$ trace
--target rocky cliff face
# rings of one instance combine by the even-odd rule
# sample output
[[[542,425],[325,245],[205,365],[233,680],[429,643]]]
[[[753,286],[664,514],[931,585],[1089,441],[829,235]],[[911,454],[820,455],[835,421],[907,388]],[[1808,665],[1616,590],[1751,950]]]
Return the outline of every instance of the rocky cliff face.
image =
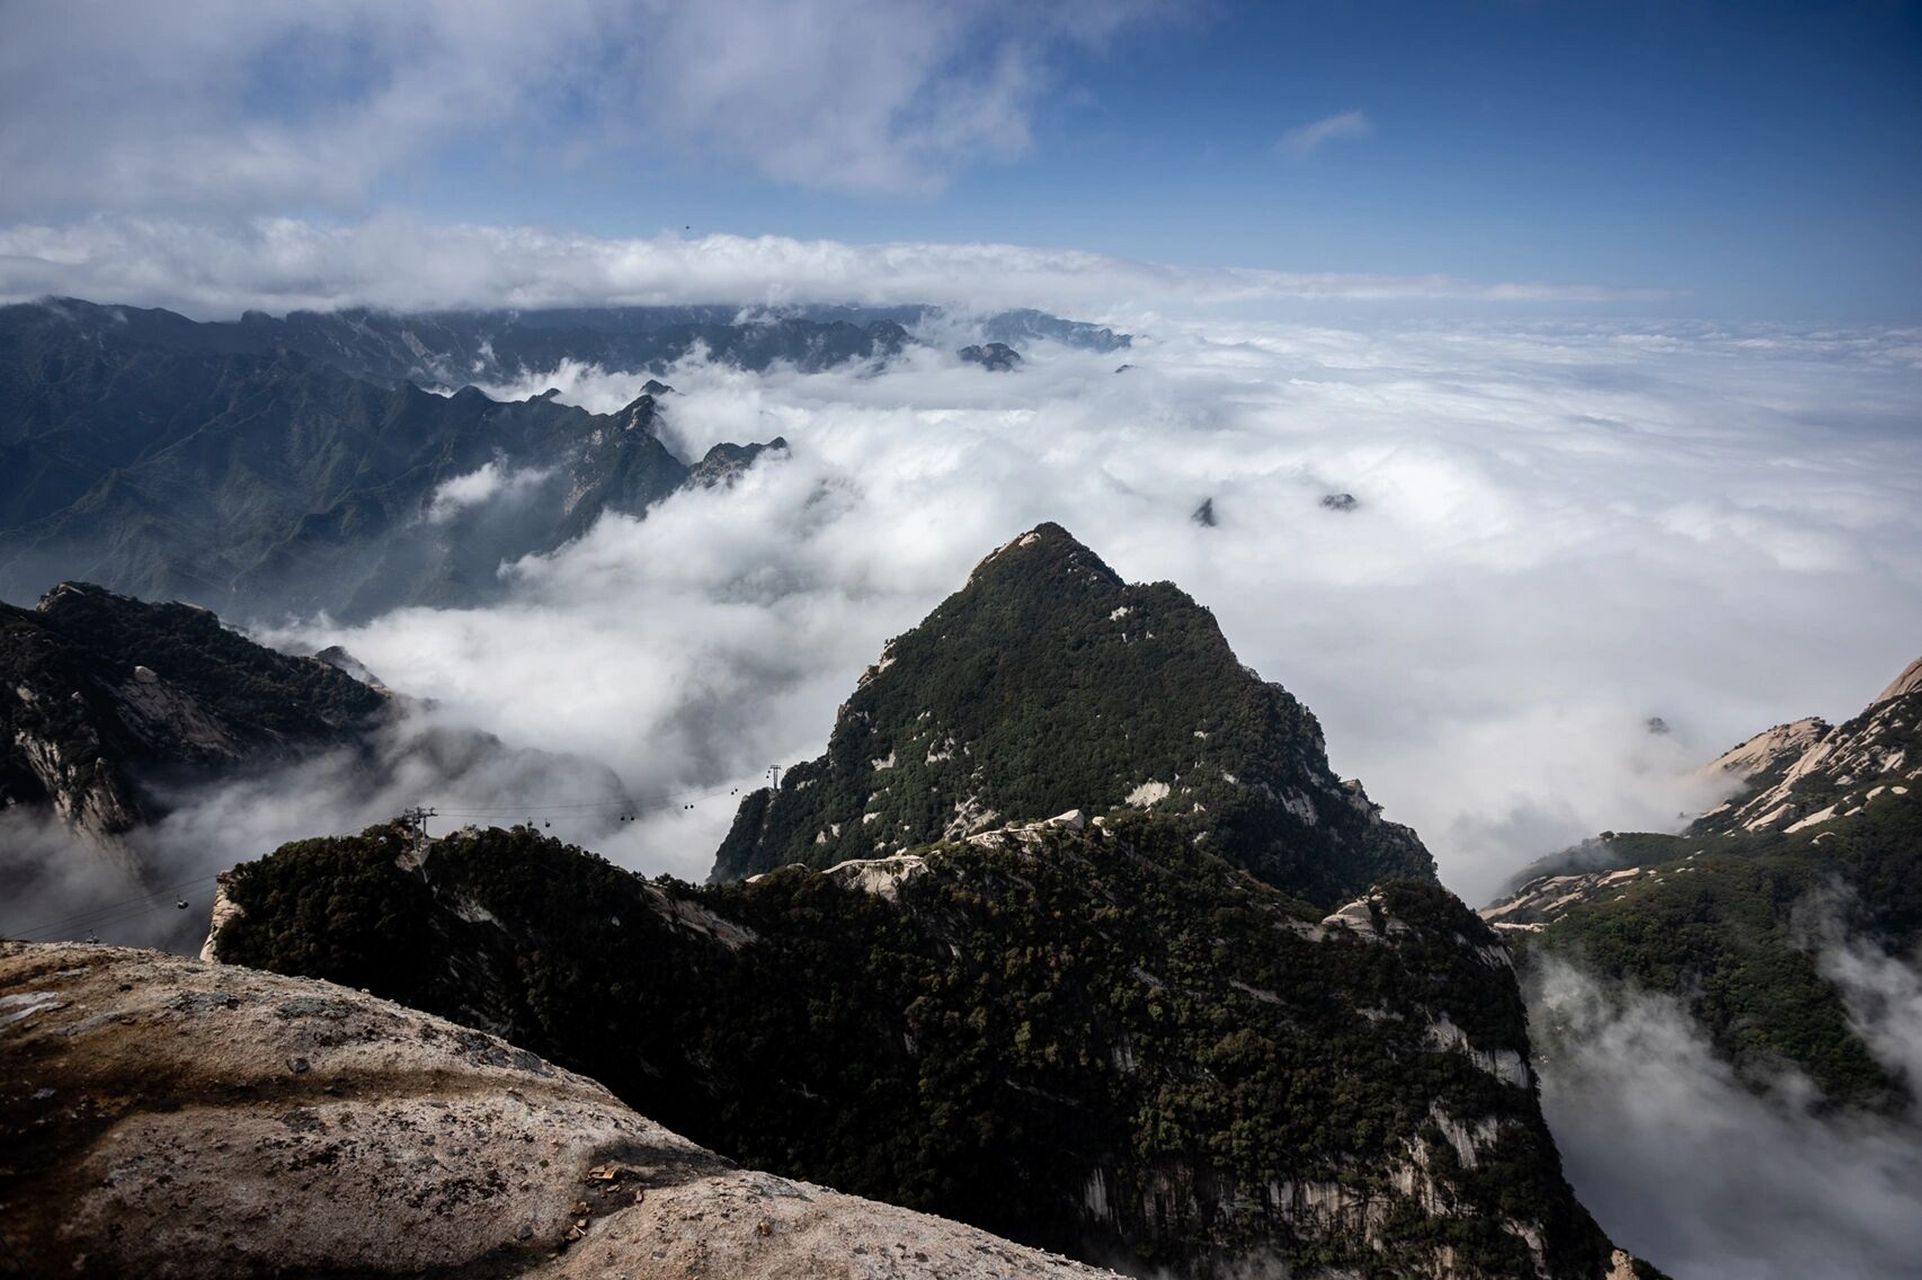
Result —
[[[1703,815],[1688,830],[1693,834],[1727,834],[1773,830],[1795,832],[1859,812],[1878,795],[1905,795],[1911,786],[1922,785],[1922,662],[1909,666],[1860,714],[1838,727],[1814,717],[1771,729],[1738,746],[1703,769],[1702,774],[1740,782],[1743,788],[1734,798]]]
[[[1386,875],[1433,877],[1433,861],[1411,830],[1383,820],[1357,781],[1341,781],[1329,768],[1319,723],[1295,698],[1236,662],[1212,615],[1171,584],[1130,585],[1058,525],[1043,525],[994,552],[921,625],[891,641],[837,716],[825,756],[787,769],[778,788],[748,795],[717,858],[713,878],[727,881],[795,861],[821,868],[1075,809],[1143,809],[1177,818],[1211,849],[1283,889],[1327,907],[1358,894]]]
[[[1437,885],[1388,884],[1329,915],[1285,896],[1193,845],[1182,824],[1141,815],[1098,825],[1065,818],[826,870],[790,866],[747,883],[706,889],[639,879],[526,829],[460,833],[435,842],[420,861],[399,828],[294,845],[228,876],[229,917],[214,941],[220,959],[338,979],[493,1030],[605,1081],[629,1103],[729,1156],[788,1175],[964,1220],[1035,1245],[1206,1276],[1277,1264],[1308,1274],[1602,1277],[1617,1260],[1568,1189],[1537,1106],[1521,1000],[1500,941]]]
[[[278,654],[224,628],[213,615],[188,605],[144,603],[86,584],[62,583],[30,610],[0,604],[0,805],[44,806],[102,847],[160,811],[145,782],[158,773],[215,772],[321,746],[351,741],[382,715],[386,697],[318,659]]]
[[[25,1274],[97,1277],[338,1276],[634,1277],[639,1280],[853,1276],[972,1280],[1015,1276],[1070,1280],[1107,1274],[952,1223],[736,1166],[626,1108],[602,1088],[493,1037],[329,984],[100,946],[0,944],[0,1219],[9,1267]]]

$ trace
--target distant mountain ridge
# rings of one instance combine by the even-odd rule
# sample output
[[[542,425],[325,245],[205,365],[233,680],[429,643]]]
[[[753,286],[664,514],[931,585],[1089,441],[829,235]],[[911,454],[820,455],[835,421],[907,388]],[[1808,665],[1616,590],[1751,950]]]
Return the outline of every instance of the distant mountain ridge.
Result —
[[[913,629],[893,639],[838,713],[826,755],[786,769],[777,790],[761,789],[745,797],[714,867],[717,882],[753,875],[792,862],[824,867],[1070,810],[1146,809],[1178,818],[1203,845],[1285,891],[1328,908],[1393,875],[1433,880],[1434,861],[1411,830],[1383,820],[1357,781],[1341,782],[1329,768],[1319,723],[1295,698],[1239,664],[1209,612],[1171,584],[1130,585],[1057,524],[1042,524],[982,560],[965,585]]]
[[[64,300],[0,307],[0,596],[35,596],[56,580],[83,579],[146,598],[183,598],[243,619],[325,611],[352,622],[403,604],[473,606],[498,595],[502,563],[555,550],[611,511],[635,517],[685,485],[723,482],[781,443],[717,445],[705,459],[680,459],[659,438],[660,382],[616,414],[596,415],[542,395],[518,402],[495,402],[471,385],[523,380],[572,360],[619,370],[657,369],[697,349],[750,370],[783,361],[809,371],[899,354],[912,339],[896,317],[840,308],[741,320],[735,308],[637,308],[544,312],[452,312],[414,317],[359,310],[199,323],[169,312]],[[1107,349],[1127,336],[1034,313],[1009,313],[985,325]],[[930,309],[904,308],[894,313],[918,320]],[[461,389],[442,396],[420,386]]]
[[[542,397],[502,404],[469,387],[451,396],[363,379],[302,354],[197,350],[204,329],[163,313],[143,322],[167,332],[155,339],[92,315],[96,328],[67,323],[48,308],[6,308],[0,319],[0,594],[34,595],[50,580],[83,577],[140,597],[182,598],[246,618],[325,610],[350,621],[402,604],[473,604],[499,591],[498,565],[563,544],[609,510],[635,515],[689,481],[691,470],[656,435],[657,400],[645,393],[616,415],[597,415]]]
[[[301,355],[353,376],[390,385],[406,382],[449,390],[476,383],[501,384],[549,373],[568,360],[616,371],[658,371],[699,350],[722,362],[758,372],[779,361],[813,372],[852,361],[886,359],[915,344],[912,327],[948,319],[940,307],[787,306],[783,307],[685,306],[464,310],[410,313],[361,308],[273,315],[250,310],[237,321],[195,321],[168,311],[57,298],[0,309],[0,332],[19,322],[5,313],[47,311],[98,339],[111,335],[200,355]],[[987,341],[1020,347],[1043,339],[1105,353],[1129,347],[1131,335],[1033,310],[995,313],[968,323]]]

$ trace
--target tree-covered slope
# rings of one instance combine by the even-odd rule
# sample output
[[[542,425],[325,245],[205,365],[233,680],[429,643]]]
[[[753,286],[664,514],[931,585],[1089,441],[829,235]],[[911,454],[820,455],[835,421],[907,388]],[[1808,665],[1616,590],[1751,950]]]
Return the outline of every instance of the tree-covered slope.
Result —
[[[1836,727],[1813,719],[1773,729],[1732,750],[1711,766],[1744,787],[1733,799],[1695,821],[1683,834],[1613,833],[1547,863],[1482,916],[1521,944],[1523,959],[1565,955],[1598,974],[1685,1000],[1720,1049],[1753,1085],[1766,1085],[1786,1063],[1806,1074],[1832,1102],[1875,1108],[1904,1106],[1922,1082],[1904,1079],[1866,1043],[1824,961],[1843,936],[1907,957],[1922,944],[1922,690],[1900,678],[1861,714]]]
[[[1330,771],[1319,724],[1301,702],[1238,663],[1211,613],[1171,584],[1130,585],[1059,526],[1045,523],[992,554],[920,625],[893,640],[840,710],[824,757],[787,769],[777,790],[759,789],[745,799],[715,864],[715,880],[739,879],[792,861],[822,867],[1079,808],[1143,807],[1179,818],[1208,847],[1286,891],[1327,907],[1388,876],[1433,877],[1433,862],[1412,831],[1382,820],[1357,783],[1341,781]]]
[[[1328,919],[1197,846],[1174,818],[1136,814],[1103,826],[1002,832],[826,873],[791,866],[751,882],[705,888],[641,879],[527,829],[457,832],[416,855],[412,833],[398,827],[290,845],[226,878],[227,917],[216,938],[221,960],[330,979],[489,1028],[601,1080],[638,1109],[741,1161],[1088,1255],[1177,1262],[1195,1275],[1280,1263],[1299,1274],[1601,1277],[1625,1262],[1569,1193],[1537,1107],[1523,1010],[1505,952],[1488,929],[1437,885],[1395,881]]]

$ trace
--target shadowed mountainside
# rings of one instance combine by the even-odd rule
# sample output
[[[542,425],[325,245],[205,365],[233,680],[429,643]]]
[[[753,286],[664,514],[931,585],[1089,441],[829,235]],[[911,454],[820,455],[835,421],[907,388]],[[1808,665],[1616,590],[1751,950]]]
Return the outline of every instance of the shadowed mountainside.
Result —
[[[372,727],[387,706],[387,696],[320,659],[280,654],[229,630],[211,613],[189,605],[145,603],[82,583],[62,583],[30,610],[0,603],[0,765],[0,805],[46,808],[98,845],[111,849],[117,837],[164,811],[147,784],[157,776],[211,776],[245,765],[260,766],[307,750],[353,742]],[[0,865],[0,877],[19,869]]]

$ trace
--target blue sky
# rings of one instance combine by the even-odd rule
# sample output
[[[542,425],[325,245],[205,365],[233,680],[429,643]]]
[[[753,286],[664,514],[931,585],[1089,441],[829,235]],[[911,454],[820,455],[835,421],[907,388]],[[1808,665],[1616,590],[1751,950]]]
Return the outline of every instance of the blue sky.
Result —
[[[528,219],[620,236],[665,227],[858,239],[984,239],[1068,246],[1181,264],[1611,284],[1687,291],[1681,312],[1787,319],[1922,319],[1922,8],[1900,4],[1268,4],[1224,6],[1127,32],[1102,51],[1075,51],[1034,113],[1034,147],[1019,159],[961,167],[939,195],[853,196],[774,183],[685,154],[655,153],[630,166],[570,173],[555,165],[540,184],[502,181],[513,161],[451,164],[389,188],[390,198],[447,216]],[[1276,149],[1287,130],[1349,110],[1364,113],[1372,132],[1294,155]]]
[[[1065,4],[1035,10],[998,0],[936,5],[918,0],[729,0],[699,9],[651,0],[566,0],[494,8],[427,0],[391,15],[369,0],[325,0],[275,16],[231,0],[182,0],[169,21],[115,0],[0,10],[0,162],[15,179],[0,224],[70,226],[105,217],[169,217],[207,224],[281,214],[335,224],[400,211],[431,222],[524,225],[612,238],[678,233],[1049,246],[1182,266],[1603,286],[1678,295],[1632,305],[1676,314],[1791,323],[1922,320],[1922,4],[1875,0],[1820,4],[1474,0],[1465,3]],[[1316,147],[1288,149],[1280,140],[1334,116],[1351,122]]]

